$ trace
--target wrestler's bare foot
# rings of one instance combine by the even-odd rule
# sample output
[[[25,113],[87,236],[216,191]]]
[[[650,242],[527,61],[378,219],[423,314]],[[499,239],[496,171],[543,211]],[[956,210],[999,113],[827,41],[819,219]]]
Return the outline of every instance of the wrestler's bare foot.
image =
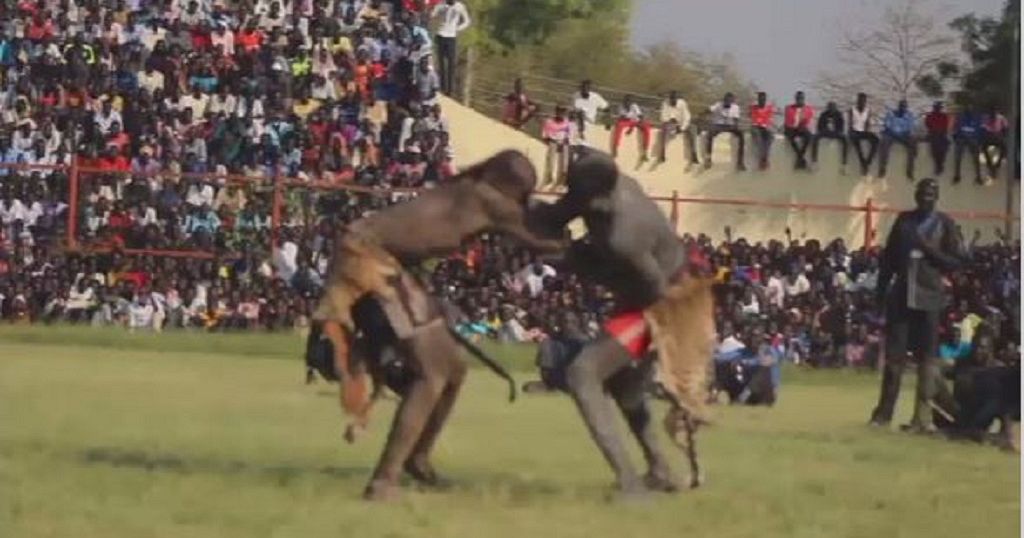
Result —
[[[450,489],[451,485],[450,481],[439,476],[429,462],[424,459],[415,458],[411,458],[403,466],[405,472],[421,486],[437,490],[445,490]]]
[[[671,476],[671,473],[663,469],[652,470],[645,475],[644,480],[644,485],[648,490],[657,492],[672,493],[678,492],[680,488],[675,478]]]
[[[391,502],[396,501],[401,498],[401,491],[397,484],[381,479],[375,479],[370,482],[364,491],[363,496],[364,500],[379,502]]]
[[[346,428],[343,437],[347,443],[352,444],[366,431],[366,428],[354,423],[350,423]]]

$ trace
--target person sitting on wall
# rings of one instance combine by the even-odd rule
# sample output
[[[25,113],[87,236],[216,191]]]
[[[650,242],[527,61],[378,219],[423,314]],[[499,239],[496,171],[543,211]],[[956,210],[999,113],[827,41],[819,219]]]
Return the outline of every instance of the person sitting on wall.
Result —
[[[705,146],[706,156],[705,169],[709,169],[712,165],[712,151],[714,138],[720,133],[730,133],[738,139],[738,153],[736,166],[738,171],[745,171],[744,158],[745,146],[743,132],[739,129],[740,107],[734,101],[734,94],[729,92],[724,95],[722,100],[709,107],[711,118]]]
[[[814,116],[814,109],[805,103],[805,96],[801,90],[795,93],[795,102],[785,108],[784,123],[784,134],[796,156],[795,169],[800,170],[807,169],[806,153],[811,141],[812,136],[810,126]]]
[[[878,177],[886,176],[891,147],[895,144],[903,145],[907,152],[907,158],[906,175],[909,180],[914,181],[914,164],[917,152],[916,141],[913,133],[916,123],[915,115],[910,111],[906,100],[900,100],[896,109],[888,111],[885,118],[879,153],[879,168]]]
[[[614,159],[617,155],[623,132],[629,136],[636,128],[640,131],[642,150],[641,161],[647,161],[651,135],[651,125],[644,117],[643,111],[630,94],[626,94],[620,106],[612,135],[611,146],[611,154]]]
[[[867,104],[867,95],[863,93],[857,93],[856,103],[849,111],[849,129],[848,134],[849,140],[855,151],[861,168],[861,174],[866,176],[878,149],[879,143],[879,136],[872,131],[873,113]],[[867,142],[868,150],[865,155],[863,142]]]
[[[769,166],[769,158],[771,145],[774,138],[773,122],[775,110],[773,105],[767,102],[766,92],[757,92],[757,102],[750,107],[751,135],[758,157],[758,165],[760,170],[767,170]]]
[[[837,140],[841,146],[841,172],[845,175],[848,153],[848,143],[845,133],[845,121],[835,102],[830,101],[818,119],[816,132],[813,138],[812,147],[812,160],[815,164],[818,162],[819,148],[820,141],[823,139],[830,139]]]

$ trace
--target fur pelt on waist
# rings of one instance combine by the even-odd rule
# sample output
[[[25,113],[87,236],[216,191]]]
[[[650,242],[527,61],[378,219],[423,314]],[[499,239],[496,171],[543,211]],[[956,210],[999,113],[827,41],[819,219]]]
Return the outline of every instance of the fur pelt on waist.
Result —
[[[657,351],[658,368],[657,381],[691,419],[698,423],[711,422],[706,411],[708,367],[712,351],[714,334],[712,289],[710,279],[694,277],[672,284],[660,300],[645,310],[644,315],[652,332],[653,344]]]
[[[381,247],[371,238],[357,232],[346,231],[336,243],[329,276],[323,295],[313,315],[314,320],[321,321],[331,320],[340,323],[351,332],[354,328],[351,312],[352,306],[361,298],[367,294],[374,293],[386,300],[394,299],[395,293],[391,280],[399,276],[403,270],[399,261]]]

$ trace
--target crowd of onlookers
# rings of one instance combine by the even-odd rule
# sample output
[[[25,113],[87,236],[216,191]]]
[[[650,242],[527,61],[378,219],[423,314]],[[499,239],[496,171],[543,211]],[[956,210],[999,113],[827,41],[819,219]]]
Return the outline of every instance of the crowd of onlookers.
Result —
[[[321,226],[283,230],[273,258],[245,249],[237,256],[201,259],[117,253],[67,254],[58,249],[20,244],[12,251],[0,248],[0,319],[22,323],[65,321],[102,325],[115,324],[146,330],[187,327],[215,330],[250,329],[288,329],[306,326],[325,279],[331,246],[331,226],[324,222]],[[751,244],[743,239],[713,243],[708,237],[683,237],[707,259],[715,281],[717,344],[716,359],[756,358],[758,353],[769,353],[773,360],[824,366],[876,366],[883,354],[880,311],[875,306],[874,290],[878,279],[878,250],[849,250],[840,239],[823,244],[816,240]],[[553,335],[583,338],[595,335],[615,304],[606,291],[542,261],[496,236],[484,236],[458,253],[423,269],[430,289],[455,307],[455,327],[469,337],[507,342],[533,342]],[[979,245],[975,239],[970,246],[972,264],[948,282],[952,300],[942,324],[942,356],[951,361],[969,356],[973,334],[982,323],[994,331],[1000,356],[1016,360],[1020,320],[1019,242]]]
[[[927,173],[942,176],[952,163],[953,183],[961,182],[966,154],[975,183],[982,184],[997,176],[1006,161],[1019,168],[1017,151],[1008,152],[1009,121],[995,106],[980,111],[966,104],[951,114],[942,101],[935,101],[930,111],[919,116],[902,99],[894,107],[876,108],[865,93],[858,93],[846,108],[830,100],[821,111],[806,102],[802,90],[795,93],[792,103],[781,107],[772,103],[763,91],[744,109],[729,92],[705,111],[691,111],[687,101],[675,91],[668,91],[657,110],[645,110],[634,96],[626,93],[616,107],[593,89],[590,81],[584,81],[566,104],[556,104],[545,111],[527,95],[521,80],[516,80],[512,91],[505,98],[503,122],[520,129],[536,118],[540,123],[540,136],[549,146],[544,180],[560,182],[576,147],[590,145],[587,134],[602,125],[611,132],[610,152],[617,156],[624,135],[637,133],[641,160],[646,162],[654,152],[658,163],[666,162],[669,145],[677,137],[683,138],[687,167],[711,168],[713,142],[722,133],[736,139],[736,169],[747,170],[748,142],[758,170],[770,168],[770,148],[779,136],[792,150],[794,170],[809,170],[817,166],[822,141],[834,141],[840,156],[841,172],[845,174],[850,153],[854,153],[861,176],[873,173],[879,177],[886,177],[893,145],[901,145],[906,153],[906,176],[913,179],[920,145],[926,146],[932,163]]]
[[[76,2],[44,0],[0,4],[0,164],[0,239],[41,240],[67,219],[68,203],[76,203],[76,240],[87,247],[268,249],[274,177],[327,185],[347,183],[378,187],[426,185],[450,177],[456,167],[438,94],[454,91],[455,36],[471,23],[464,4],[450,0],[170,0],[159,2]],[[306,194],[287,192],[291,198],[281,221],[286,225],[309,224],[296,212]],[[71,164],[72,155],[78,155],[78,194],[69,202],[68,170],[44,168]]]
[[[304,327],[323,286],[335,226],[404,197],[385,188],[428,185],[450,178],[456,168],[438,95],[454,91],[457,37],[471,22],[465,6],[459,1],[300,0],[119,2],[44,0],[0,4],[0,164],[0,251],[0,320],[17,323],[62,321],[137,328],[272,329]],[[782,358],[819,365],[872,365],[880,355],[879,319],[869,304],[877,273],[877,252],[848,251],[841,241],[750,244],[742,240],[714,244],[704,237],[690,238],[710,260],[716,280],[719,357],[768,350]],[[494,237],[485,237],[428,269],[431,288],[457,308],[457,329],[471,336],[521,342],[556,334],[592,336],[614,306],[607,292]],[[1002,350],[1011,354],[1019,333],[1019,245],[973,246],[975,264],[951,283],[955,299],[944,328],[948,355],[963,354],[973,329],[983,320],[1000,328]],[[878,135],[864,96],[845,113],[831,103],[818,118],[800,94],[785,110],[783,133],[796,150],[798,168],[816,160],[819,140],[834,138],[852,146],[865,169],[877,155],[882,170],[892,143],[910,146],[920,127],[904,105],[886,113]],[[938,106],[924,121],[937,168],[946,161],[941,137],[954,142],[958,175],[962,152],[1004,160],[1006,120],[994,110],[978,116],[962,110],[955,121]],[[586,81],[568,105],[545,117],[542,134],[552,149],[548,169],[564,170],[573,146],[582,145],[609,105]],[[705,132],[704,166],[710,165],[710,145],[719,132],[753,140],[765,168],[775,112],[762,93],[750,108],[750,132],[740,130],[741,111],[730,94],[712,108]],[[683,134],[693,164],[699,163],[697,133],[684,99],[672,92],[661,106],[660,141]],[[652,123],[628,95],[610,122],[615,150],[623,135],[638,130],[646,149],[652,144]],[[283,179],[313,185],[352,184],[382,188],[378,193],[276,189],[284,198],[278,228],[270,226],[276,182]],[[506,121],[518,128],[540,115],[519,83],[508,99]],[[74,240],[88,250],[63,251],[70,203],[77,203]],[[131,253],[133,249],[196,250],[211,253],[206,258]],[[69,197],[68,163],[79,156],[78,197]]]

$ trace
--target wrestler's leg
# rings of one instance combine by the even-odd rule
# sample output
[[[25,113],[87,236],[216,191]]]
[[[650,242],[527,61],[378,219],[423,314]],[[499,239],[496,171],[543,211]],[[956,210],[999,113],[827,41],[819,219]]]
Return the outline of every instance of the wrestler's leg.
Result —
[[[653,417],[645,385],[651,368],[650,361],[640,366],[624,369],[613,375],[607,384],[608,389],[624,416],[633,434],[641,446],[648,468],[645,483],[648,488],[663,491],[677,491],[678,487],[666,458],[660,447]]]
[[[396,412],[385,446],[371,480],[363,495],[368,499],[386,499],[395,496],[399,477],[404,463],[409,457],[420,438],[428,420],[432,414],[445,387],[444,367],[448,359],[444,356],[450,350],[438,349],[431,343],[434,338],[413,338],[409,339],[406,351],[416,375],[399,407]]]
[[[610,400],[605,393],[605,382],[622,369],[630,367],[630,359],[620,344],[611,337],[604,335],[583,347],[579,355],[567,368],[567,382],[569,390],[593,439],[612,468],[616,476],[617,485],[622,491],[633,492],[641,490],[642,486],[629,457],[615,423],[614,408]]]
[[[439,351],[437,369],[434,373],[444,379],[444,387],[439,399],[428,419],[423,432],[413,448],[412,453],[404,464],[405,471],[415,479],[427,485],[438,486],[443,485],[430,462],[430,454],[437,438],[444,426],[457,397],[466,375],[466,365],[459,359],[457,345],[451,336],[446,325],[441,322],[425,327],[421,331],[428,332],[422,337],[430,340],[430,345]],[[421,337],[418,333],[417,338]]]
[[[322,325],[324,335],[328,337],[333,346],[334,354],[334,368],[339,378],[340,390],[340,403],[345,412],[355,417],[356,420],[365,422],[364,412],[369,400],[369,377],[366,373],[365,368],[356,367],[352,359],[350,347],[349,333],[341,324],[333,321],[324,321]]]

